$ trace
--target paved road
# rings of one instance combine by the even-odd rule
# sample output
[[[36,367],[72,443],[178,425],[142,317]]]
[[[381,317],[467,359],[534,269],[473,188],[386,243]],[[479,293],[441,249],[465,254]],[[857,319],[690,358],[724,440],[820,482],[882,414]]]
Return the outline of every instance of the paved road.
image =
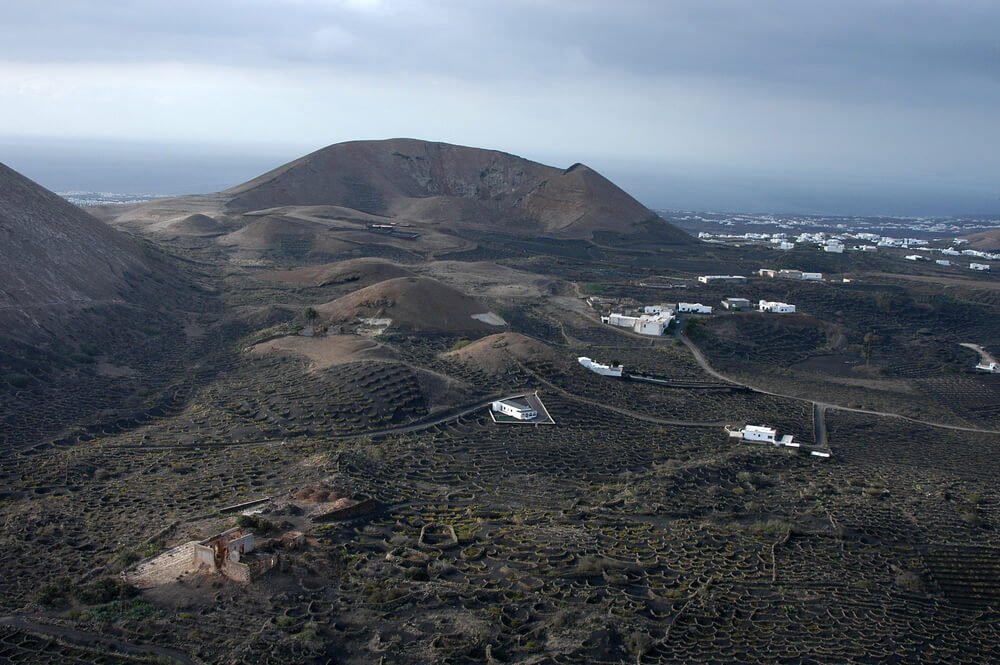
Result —
[[[722,381],[746,387],[756,392],[789,399],[811,403],[826,410],[834,410],[858,413],[883,417],[895,418],[935,428],[975,433],[1000,435],[1000,430],[996,430],[955,425],[918,419],[891,412],[873,410],[843,406],[838,404],[814,400],[807,398],[770,391],[737,381],[725,376],[714,370],[698,347],[680,330],[678,336],[690,351],[695,359],[705,372]],[[825,426],[823,435],[825,439]]]

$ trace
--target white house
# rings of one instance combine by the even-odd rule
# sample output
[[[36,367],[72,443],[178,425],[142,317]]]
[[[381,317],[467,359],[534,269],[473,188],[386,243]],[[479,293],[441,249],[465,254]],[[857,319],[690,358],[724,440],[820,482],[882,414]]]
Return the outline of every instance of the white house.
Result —
[[[646,314],[661,314],[663,311],[663,305],[654,305],[652,306],[644,306],[643,311]]]
[[[788,251],[794,249],[795,245],[791,242],[783,241],[777,244],[777,249],[784,251]]]
[[[627,328],[634,328],[639,320],[639,317],[615,313],[611,313],[606,322],[613,326]]]
[[[946,259],[938,259],[934,261],[936,264],[944,266],[949,266],[951,265],[951,261]]]
[[[718,282],[746,282],[746,277],[739,275],[703,275],[698,277],[698,281],[706,284]]]
[[[878,250],[876,245],[861,245],[856,248],[860,251],[867,252],[877,252]]]
[[[976,369],[992,373],[1000,373],[1000,365],[996,362],[990,362],[988,363],[984,361],[976,365]]]
[[[538,412],[525,401],[518,399],[506,399],[492,402],[492,410],[499,413],[521,420],[530,420],[538,417]]]
[[[823,278],[823,274],[816,272],[801,272],[801,280],[814,281],[821,281]]]
[[[584,367],[598,374],[606,376],[621,377],[624,369],[622,365],[611,366],[599,363],[587,357],[578,357],[578,362]]]
[[[764,426],[748,425],[738,432],[742,439],[746,441],[750,441],[771,443],[777,445],[777,433],[776,429]]]
[[[834,253],[844,253],[844,244],[840,241],[835,239],[831,239],[826,242],[824,249],[825,252]]]
[[[990,271],[991,267],[987,264],[975,263],[974,262],[969,264],[969,269],[973,270],[982,271]]]
[[[613,313],[606,317],[602,317],[602,322],[618,327],[629,328],[639,334],[661,336],[674,318],[673,310],[656,307],[661,312],[654,314],[644,314],[635,316]]]
[[[762,425],[758,426],[750,425],[746,425],[743,429],[733,431],[726,428],[731,438],[739,438],[744,441],[768,443],[778,446],[783,446],[793,448],[800,448],[802,445],[794,441],[794,436],[789,434],[782,435],[779,439],[776,429]]]
[[[713,310],[711,306],[704,305],[700,303],[678,303],[678,312],[707,314],[711,314]]]
[[[645,315],[640,317],[634,331],[640,334],[659,336],[663,334],[670,323],[674,318],[672,313],[662,313],[654,315]]]
[[[759,300],[758,308],[761,312],[780,313],[794,313],[796,309],[795,305],[781,302]]]
[[[906,255],[903,259],[914,261],[919,261],[924,260],[924,257],[923,257],[919,255]]]

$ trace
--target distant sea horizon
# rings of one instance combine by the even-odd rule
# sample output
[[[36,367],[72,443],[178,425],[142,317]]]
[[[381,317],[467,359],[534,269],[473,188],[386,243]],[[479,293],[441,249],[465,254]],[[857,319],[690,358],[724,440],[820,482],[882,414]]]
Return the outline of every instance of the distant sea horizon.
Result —
[[[1000,181],[992,189],[984,185],[934,180],[920,180],[830,177],[806,173],[774,173],[736,169],[636,163],[620,158],[586,162],[652,210],[711,211],[738,213],[853,216],[960,217],[1000,215]],[[141,142],[11,137],[0,137],[0,161],[44,186],[69,198],[83,194],[109,194],[108,199],[134,197],[152,198],[218,192],[245,182],[321,147],[236,146]],[[555,157],[539,160],[557,167],[566,159]]]

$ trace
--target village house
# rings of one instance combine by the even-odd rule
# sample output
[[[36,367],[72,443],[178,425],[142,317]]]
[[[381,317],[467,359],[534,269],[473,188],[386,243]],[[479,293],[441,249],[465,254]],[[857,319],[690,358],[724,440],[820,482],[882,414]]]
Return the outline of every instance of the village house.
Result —
[[[648,306],[643,309],[648,313],[634,315],[614,313],[601,317],[602,322],[617,327],[628,328],[639,334],[657,336],[662,335],[675,317],[672,310],[663,306]]]
[[[986,264],[976,263],[974,262],[969,264],[969,269],[979,271],[990,271],[991,269],[990,265]]]
[[[795,305],[781,302],[760,300],[758,306],[759,311],[773,313],[795,313],[796,309]]]
[[[721,283],[725,282],[732,283],[744,283],[748,280],[745,276],[737,275],[704,275],[697,278],[700,283],[708,284],[715,283]]]
[[[578,362],[584,367],[598,374],[606,376],[621,377],[624,369],[623,365],[617,364],[607,365],[599,363],[587,357],[578,357]]]
[[[538,412],[532,406],[522,399],[512,398],[494,401],[491,408],[495,412],[512,417],[519,420],[532,420],[538,416]]]
[[[795,443],[793,435],[786,434],[778,438],[778,434],[776,429],[762,425],[747,425],[739,430],[730,430],[726,428],[731,438],[739,438],[744,441],[759,443],[768,443],[777,446],[782,446],[794,448],[799,448],[801,444]]]
[[[682,302],[678,304],[678,311],[684,313],[712,314],[713,308],[710,306],[704,305],[700,303],[686,303]]]

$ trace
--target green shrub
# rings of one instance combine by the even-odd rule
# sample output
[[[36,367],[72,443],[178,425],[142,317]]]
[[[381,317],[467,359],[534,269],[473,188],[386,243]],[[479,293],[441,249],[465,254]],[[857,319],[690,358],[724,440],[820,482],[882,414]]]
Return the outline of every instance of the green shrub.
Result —
[[[237,519],[237,526],[243,529],[251,530],[261,535],[269,533],[275,530],[277,525],[260,515],[240,515]]]
[[[125,600],[133,598],[139,594],[139,590],[121,580],[107,577],[87,585],[75,588],[73,594],[79,602],[89,605],[95,605],[106,604],[118,600]]]

